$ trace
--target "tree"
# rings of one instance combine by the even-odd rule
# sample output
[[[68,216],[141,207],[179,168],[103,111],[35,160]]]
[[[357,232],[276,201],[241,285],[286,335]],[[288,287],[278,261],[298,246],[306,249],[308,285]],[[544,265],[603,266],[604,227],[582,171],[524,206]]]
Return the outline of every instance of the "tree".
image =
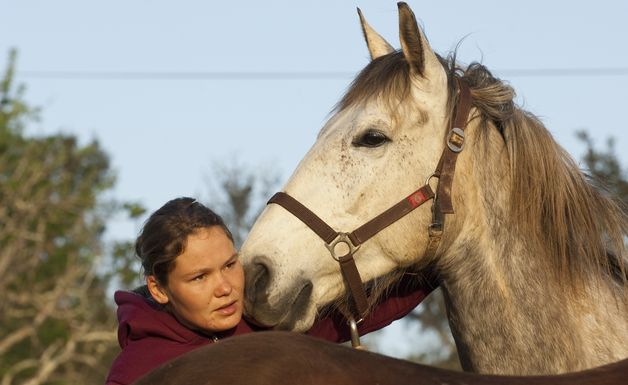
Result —
[[[611,137],[606,140],[606,149],[601,151],[596,149],[594,141],[586,131],[579,131],[575,134],[586,146],[585,152],[582,156],[582,162],[584,163],[585,169],[596,182],[618,198],[626,208],[628,205],[628,176],[626,170],[622,168],[619,160],[615,152],[615,139]]]
[[[0,306],[0,381],[2,385],[18,384],[52,384],[101,383],[116,350],[114,313],[106,299],[107,281],[112,274],[101,274],[96,263],[104,257],[103,234],[107,217],[123,209],[121,204],[104,200],[103,194],[113,186],[116,178],[110,169],[108,157],[96,141],[81,146],[74,136],[60,134],[36,137],[25,135],[24,130],[28,124],[38,119],[39,110],[28,105],[23,99],[25,88],[12,86],[16,54],[11,52],[8,67],[0,85],[0,222],[0,292],[4,293]]]
[[[207,185],[209,192],[208,207],[215,208],[221,215],[234,236],[235,245],[239,248],[250,230],[255,220],[264,208],[273,191],[277,189],[279,181],[278,171],[269,168],[265,169],[252,170],[243,165],[236,159],[232,159],[229,163],[225,164],[214,163],[211,168],[211,173],[206,176]]]

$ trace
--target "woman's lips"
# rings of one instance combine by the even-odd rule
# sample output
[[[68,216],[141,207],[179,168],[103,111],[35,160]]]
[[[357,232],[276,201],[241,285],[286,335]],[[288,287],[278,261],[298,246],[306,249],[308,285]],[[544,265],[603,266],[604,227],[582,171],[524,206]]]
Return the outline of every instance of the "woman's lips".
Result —
[[[230,303],[217,309],[216,311],[220,314],[224,316],[229,316],[234,314],[237,310],[237,301],[234,301]]]

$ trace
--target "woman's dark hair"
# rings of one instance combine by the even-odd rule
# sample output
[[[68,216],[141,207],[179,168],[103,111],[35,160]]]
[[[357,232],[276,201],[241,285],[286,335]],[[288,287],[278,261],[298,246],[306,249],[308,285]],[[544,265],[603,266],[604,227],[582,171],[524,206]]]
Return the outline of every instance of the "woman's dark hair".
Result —
[[[168,281],[168,274],[174,267],[175,258],[185,251],[187,237],[199,229],[219,226],[233,243],[233,236],[220,216],[193,198],[181,197],[169,201],[151,215],[145,223],[135,243],[136,254],[140,258],[145,276],[154,275],[160,284],[167,285]]]

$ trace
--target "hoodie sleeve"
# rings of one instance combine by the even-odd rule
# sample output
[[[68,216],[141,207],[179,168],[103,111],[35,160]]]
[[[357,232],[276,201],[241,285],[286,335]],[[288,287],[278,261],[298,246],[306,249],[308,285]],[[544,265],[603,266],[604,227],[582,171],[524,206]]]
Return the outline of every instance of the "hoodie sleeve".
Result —
[[[373,331],[386,327],[394,321],[404,317],[420,304],[438,285],[431,285],[419,288],[410,288],[403,286],[388,297],[374,308],[373,312],[366,317],[363,322],[358,325],[358,330],[360,335],[364,335]],[[318,320],[306,334],[333,342],[345,342],[350,340],[350,329],[346,319],[340,312],[333,312],[327,317]]]

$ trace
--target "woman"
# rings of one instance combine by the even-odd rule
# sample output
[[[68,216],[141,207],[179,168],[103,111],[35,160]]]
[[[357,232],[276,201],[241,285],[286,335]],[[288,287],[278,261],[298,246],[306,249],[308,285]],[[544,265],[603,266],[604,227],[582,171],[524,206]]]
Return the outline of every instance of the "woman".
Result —
[[[178,198],[168,202],[150,216],[136,241],[136,251],[144,270],[146,285],[132,292],[119,291],[115,293],[119,323],[118,338],[122,350],[112,365],[106,384],[129,384],[159,365],[184,353],[227,337],[265,329],[242,318],[244,294],[244,272],[233,243],[232,235],[220,216],[192,198]],[[410,312],[430,292],[418,291],[395,292],[372,313],[358,328],[361,334],[379,329]],[[307,334],[336,342],[347,341],[350,337],[348,326],[341,314],[333,314],[315,323]]]

